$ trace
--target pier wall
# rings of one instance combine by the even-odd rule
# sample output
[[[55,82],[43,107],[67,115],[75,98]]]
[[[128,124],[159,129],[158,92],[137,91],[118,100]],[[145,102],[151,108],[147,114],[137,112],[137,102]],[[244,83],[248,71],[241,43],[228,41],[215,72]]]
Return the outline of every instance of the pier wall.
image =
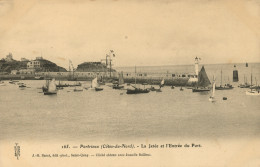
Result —
[[[125,82],[128,83],[134,83],[135,81],[135,75],[136,77],[136,82],[139,83],[145,83],[150,84],[159,85],[163,78],[165,81],[165,85],[185,86],[194,84],[193,82],[189,82],[190,78],[196,78],[196,76],[195,75],[185,74],[163,73],[148,73],[142,72],[144,73],[137,72],[139,73],[129,72],[123,72],[123,77]],[[54,78],[57,80],[67,80],[71,77],[75,78],[79,81],[86,81],[91,80],[96,77],[106,79],[104,80],[113,79],[118,79],[119,73],[120,72],[111,72],[111,78],[110,76],[110,72],[74,72],[74,74],[71,72],[37,72],[33,74],[5,75],[0,75],[0,79],[5,80],[13,79],[14,80],[26,79],[27,80],[35,80],[35,76],[40,76],[46,79],[47,78]]]

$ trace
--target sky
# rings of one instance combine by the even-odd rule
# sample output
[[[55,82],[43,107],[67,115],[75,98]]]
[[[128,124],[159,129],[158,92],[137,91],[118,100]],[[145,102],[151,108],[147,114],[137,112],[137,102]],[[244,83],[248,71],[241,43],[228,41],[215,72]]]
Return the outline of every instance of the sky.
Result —
[[[260,1],[256,0],[160,0],[133,0],[129,1],[123,0],[40,0],[28,0],[22,2],[18,0],[0,0],[0,58],[5,57],[10,51],[13,55],[14,59],[18,60],[23,57],[33,59],[38,56],[48,59],[63,67],[67,68],[70,59],[75,67],[82,62],[93,61],[99,61],[107,55],[111,49],[116,53],[113,59],[114,66],[151,66],[193,64],[196,56],[201,58],[201,63],[206,64],[229,63],[260,62]]]

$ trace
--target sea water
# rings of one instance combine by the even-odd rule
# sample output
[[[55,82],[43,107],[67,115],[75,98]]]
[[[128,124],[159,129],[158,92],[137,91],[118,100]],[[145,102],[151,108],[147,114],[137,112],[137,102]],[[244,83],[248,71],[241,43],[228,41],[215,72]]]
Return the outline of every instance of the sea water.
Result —
[[[145,94],[131,95],[127,95],[125,90],[115,90],[108,86],[103,86],[104,90],[99,92],[90,89],[79,92],[73,92],[74,87],[68,87],[58,91],[57,95],[48,96],[43,94],[41,88],[45,81],[34,80],[36,81],[22,80],[29,87],[21,90],[18,85],[10,84],[5,80],[6,86],[0,86],[0,140],[20,139],[45,140],[82,140],[86,141],[128,139],[126,140],[139,139],[153,139],[162,138],[166,139],[187,138],[200,138],[205,139],[216,138],[225,138],[256,137],[260,135],[260,96],[249,96],[244,93],[248,90],[236,87],[232,90],[215,91],[215,96],[216,102],[213,103],[209,101],[210,92],[197,93],[193,93],[191,89],[185,89],[181,92],[177,86],[174,90],[166,86],[162,88],[162,92],[152,92]],[[229,76],[230,84],[237,84],[232,82],[232,72],[233,66],[213,66],[207,65],[205,68],[211,80],[213,74],[219,78],[221,68],[223,72],[223,76]],[[252,69],[254,78],[255,77],[260,81],[258,64]],[[240,78],[243,73],[250,77],[251,69],[246,72],[237,66]],[[163,67],[162,71],[174,69],[179,67],[173,67],[169,68]],[[82,82],[85,86],[89,86],[91,82]],[[159,67],[149,67],[150,71],[156,69]],[[187,68],[183,66],[184,72]],[[227,100],[222,99],[227,96]]]

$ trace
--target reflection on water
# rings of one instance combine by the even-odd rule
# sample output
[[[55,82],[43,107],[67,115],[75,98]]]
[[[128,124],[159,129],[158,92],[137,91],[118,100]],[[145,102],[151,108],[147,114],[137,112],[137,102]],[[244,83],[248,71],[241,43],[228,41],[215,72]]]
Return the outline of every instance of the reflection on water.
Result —
[[[260,118],[260,97],[246,96],[245,93],[246,89],[236,88],[232,90],[220,91],[216,91],[216,103],[211,103],[208,99],[211,93],[192,93],[191,89],[185,89],[181,91],[177,88],[163,87],[161,92],[151,92],[147,94],[131,95],[126,95],[124,90],[116,90],[104,85],[104,91],[98,92],[91,90],[85,90],[82,92],[73,92],[73,87],[58,91],[58,94],[53,96],[44,96],[39,88],[43,85],[44,81],[22,81],[32,88],[27,88],[20,90],[17,85],[8,84],[6,80],[7,86],[0,86],[0,120],[1,132],[0,139],[9,139],[13,138],[30,139],[51,139],[78,140],[82,139],[87,140],[125,139],[152,138],[173,138],[184,137],[207,138],[218,137],[223,138],[259,136]],[[227,101],[222,100],[223,97],[228,97]]]

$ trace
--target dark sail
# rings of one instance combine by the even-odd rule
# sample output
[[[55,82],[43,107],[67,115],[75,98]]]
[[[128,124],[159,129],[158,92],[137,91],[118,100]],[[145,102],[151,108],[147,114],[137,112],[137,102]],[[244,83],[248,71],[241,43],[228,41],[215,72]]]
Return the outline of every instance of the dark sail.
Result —
[[[201,87],[206,87],[210,85],[211,84],[209,79],[206,73],[204,66],[202,66],[201,70],[198,75],[198,86]]]

